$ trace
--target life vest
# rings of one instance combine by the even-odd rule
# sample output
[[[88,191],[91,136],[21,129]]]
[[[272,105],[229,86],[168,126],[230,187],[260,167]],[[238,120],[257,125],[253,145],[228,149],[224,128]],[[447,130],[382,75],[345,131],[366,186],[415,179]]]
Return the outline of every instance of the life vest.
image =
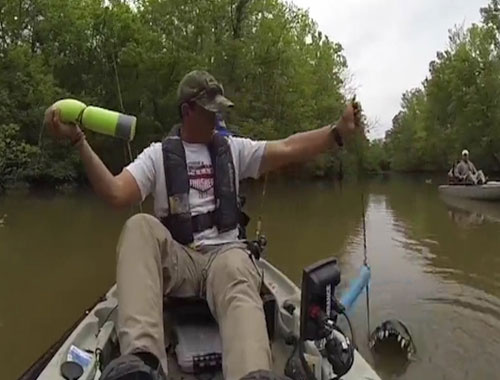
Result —
[[[179,126],[175,126],[170,134],[162,141],[162,147],[164,168],[169,211],[167,216],[160,219],[170,232],[175,240],[184,245],[190,245],[194,240],[194,234],[216,226],[220,234],[237,228],[240,217],[240,212],[236,184],[236,173],[229,143],[226,137],[215,133],[208,147],[213,167],[214,183],[214,193],[216,206],[215,210],[201,215],[192,216],[189,201],[189,195],[190,187],[184,147],[181,139]]]

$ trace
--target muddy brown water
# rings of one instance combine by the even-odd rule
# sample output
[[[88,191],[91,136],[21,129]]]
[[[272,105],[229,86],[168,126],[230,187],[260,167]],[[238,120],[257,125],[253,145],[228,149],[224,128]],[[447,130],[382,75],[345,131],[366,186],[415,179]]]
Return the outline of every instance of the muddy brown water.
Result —
[[[361,218],[361,193],[365,197],[368,258],[373,272],[370,295],[372,328],[381,321],[390,318],[401,318],[411,329],[418,351],[416,360],[398,372],[384,364],[376,368],[383,378],[420,379],[495,379],[500,371],[500,204],[462,201],[440,197],[435,180],[431,185],[420,178],[393,178],[334,186],[330,183],[269,182],[265,199],[261,197],[262,183],[246,184],[247,209],[254,217],[248,233],[253,234],[257,215],[262,215],[264,231],[269,238],[268,259],[298,283],[304,266],[331,255],[339,257],[342,270],[342,290],[357,273],[363,260],[363,238]],[[54,194],[13,193],[0,197],[0,358],[2,379],[15,379],[91,304],[114,283],[115,246],[121,227],[133,210],[116,211],[108,207],[90,192],[79,191],[68,195]],[[366,343],[367,326],[364,295],[357,303],[353,319],[361,352],[372,362]]]

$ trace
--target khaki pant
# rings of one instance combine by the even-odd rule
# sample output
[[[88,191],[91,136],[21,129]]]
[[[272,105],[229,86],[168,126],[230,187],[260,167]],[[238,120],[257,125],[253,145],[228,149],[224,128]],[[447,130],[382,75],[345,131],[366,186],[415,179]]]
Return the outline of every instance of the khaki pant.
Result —
[[[253,370],[271,368],[271,355],[262,303],[259,293],[261,282],[260,273],[242,243],[237,243],[215,247],[199,252],[177,243],[166,228],[154,217],[144,214],[139,214],[132,217],[126,222],[118,243],[117,283],[118,291],[118,334],[122,355],[138,351],[147,351],[156,355],[167,373],[167,360],[164,339],[163,312],[163,295],[182,297],[198,296],[205,293],[208,304],[219,325],[223,349],[223,370],[225,379],[236,380]]]

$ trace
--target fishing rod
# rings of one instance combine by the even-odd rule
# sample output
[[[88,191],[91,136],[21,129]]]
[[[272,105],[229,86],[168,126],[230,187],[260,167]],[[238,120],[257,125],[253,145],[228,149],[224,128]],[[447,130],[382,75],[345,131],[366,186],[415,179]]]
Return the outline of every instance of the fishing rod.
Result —
[[[118,72],[116,61],[115,54],[116,53],[112,52],[112,56],[114,72],[115,81],[117,89],[117,93],[121,111],[124,115],[126,113],[123,101],[120,82]],[[133,157],[131,147],[131,143],[130,145],[131,140],[126,139],[124,142],[126,149],[128,153],[128,159],[129,163],[133,163]],[[138,204],[140,213],[144,212],[143,211],[142,205],[142,201]],[[133,212],[133,207],[132,210]]]
[[[364,195],[362,192],[361,196],[362,214],[363,237],[363,248],[364,258],[363,265],[369,269],[367,254],[366,230],[365,211]],[[368,281],[365,288],[366,298],[367,321],[367,325],[368,329],[367,331],[369,340],[371,330],[370,325],[370,309],[369,286],[369,281]]]
[[[262,216],[264,204],[264,200],[266,196],[268,177],[268,173],[266,173],[264,179],[263,187],[262,189],[261,200],[259,208],[259,213],[256,229],[255,236],[258,241],[263,235],[262,234]]]
[[[243,209],[247,199],[243,196],[239,195],[239,201],[241,214],[240,219],[240,238],[246,240],[247,246],[253,256],[258,260],[263,255],[267,246],[267,238],[262,232],[262,214],[267,190],[268,174],[267,172],[264,177],[264,180],[260,202],[258,209],[258,217],[256,227],[254,240],[247,239],[246,228],[251,218],[243,211]],[[215,132],[225,136],[245,137],[240,134],[235,133],[228,128],[221,113],[216,113],[216,119]]]

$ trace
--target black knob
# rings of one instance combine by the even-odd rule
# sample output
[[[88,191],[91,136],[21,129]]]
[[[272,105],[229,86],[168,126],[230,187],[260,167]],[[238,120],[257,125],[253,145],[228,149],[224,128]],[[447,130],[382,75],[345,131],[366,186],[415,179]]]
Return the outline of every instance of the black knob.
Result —
[[[71,361],[67,361],[62,364],[60,368],[61,374],[66,380],[75,380],[79,379],[82,375],[84,371],[81,365],[75,362]]]

